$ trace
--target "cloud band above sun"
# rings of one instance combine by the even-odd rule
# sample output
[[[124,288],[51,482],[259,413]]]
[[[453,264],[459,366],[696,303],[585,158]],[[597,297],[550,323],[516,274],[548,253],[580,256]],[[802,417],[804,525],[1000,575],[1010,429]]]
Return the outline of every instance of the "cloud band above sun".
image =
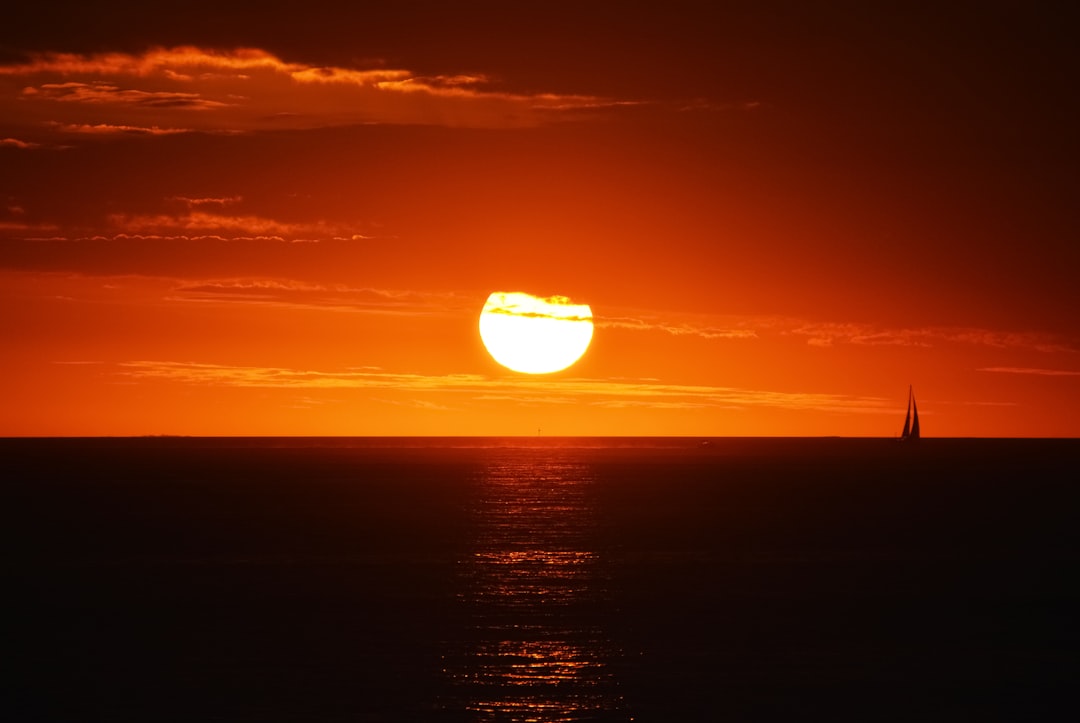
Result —
[[[626,101],[576,94],[507,92],[483,75],[421,75],[404,68],[357,69],[288,62],[264,50],[252,48],[222,50],[186,46],[153,49],[137,54],[115,52],[94,54],[37,53],[24,62],[0,66],[0,113],[11,123],[68,135],[142,132],[159,135],[187,131],[224,132],[312,128],[356,124],[418,124],[469,127],[533,126],[586,110],[630,104]]]

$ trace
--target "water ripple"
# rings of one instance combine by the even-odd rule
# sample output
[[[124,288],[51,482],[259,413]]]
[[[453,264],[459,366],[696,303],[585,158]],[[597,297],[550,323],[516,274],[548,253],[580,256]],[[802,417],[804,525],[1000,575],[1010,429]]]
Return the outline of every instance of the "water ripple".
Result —
[[[519,450],[495,457],[480,476],[471,509],[475,533],[473,549],[459,560],[460,578],[458,601],[466,611],[470,626],[460,640],[449,644],[446,671],[457,697],[445,702],[444,708],[465,710],[480,720],[560,721],[599,720],[629,720],[612,665],[621,654],[605,635],[603,620],[610,596],[605,561],[590,545],[596,516],[587,494],[593,481],[588,466],[561,453],[548,450]]]

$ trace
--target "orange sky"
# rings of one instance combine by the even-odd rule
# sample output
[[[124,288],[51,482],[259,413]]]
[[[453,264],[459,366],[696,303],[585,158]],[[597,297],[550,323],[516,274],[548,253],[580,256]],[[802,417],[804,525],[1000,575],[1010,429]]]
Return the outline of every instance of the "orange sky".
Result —
[[[912,383],[927,436],[1080,436],[1080,330],[1078,324],[1077,53],[1064,21],[1045,8],[886,10],[846,2],[811,11],[796,3],[735,3],[722,11],[679,1],[631,11],[621,3],[405,4],[235,11],[197,1],[169,10],[127,5],[15,10],[0,33],[0,435],[472,435],[820,435],[897,436]],[[493,290],[564,296],[592,307],[596,325],[592,346],[579,363],[549,376],[518,375],[494,363],[479,340],[477,316]]]

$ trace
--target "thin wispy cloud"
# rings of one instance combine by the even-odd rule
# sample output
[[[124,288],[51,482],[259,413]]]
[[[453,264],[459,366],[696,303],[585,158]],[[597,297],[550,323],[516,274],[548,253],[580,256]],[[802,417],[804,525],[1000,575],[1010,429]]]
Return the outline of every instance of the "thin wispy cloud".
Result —
[[[288,408],[302,410],[309,410],[327,408],[325,407],[340,404],[342,400],[325,398],[321,398],[305,395],[290,400],[286,405]]]
[[[0,233],[9,233],[13,232],[24,233],[37,233],[53,231],[57,229],[57,225],[48,223],[29,222],[6,220],[0,220]]]
[[[639,331],[659,331],[674,336],[694,336],[706,339],[748,339],[757,338],[758,334],[755,330],[746,328],[727,328],[690,322],[678,322],[666,321],[652,318],[614,317],[598,317],[595,322],[596,326],[600,328]]]
[[[1057,377],[1075,377],[1080,376],[1080,371],[1072,370],[1051,369],[1022,367],[984,367],[977,370],[982,372],[1025,375]]]
[[[1061,337],[1039,332],[1016,332],[979,329],[940,329],[936,332],[944,339],[960,343],[989,346],[1000,349],[1019,348],[1027,348],[1042,352],[1077,352],[1076,346],[1068,340]]]
[[[24,150],[41,147],[42,144],[18,139],[16,138],[8,137],[0,139],[0,147],[7,147],[20,149]]]
[[[194,77],[191,73],[216,73],[240,75],[261,68],[295,68],[262,51],[251,49],[240,49],[223,52],[184,46],[169,49],[159,48],[140,54],[132,54],[117,52],[85,55],[73,53],[39,53],[32,55],[29,62],[0,66],[0,75],[18,76],[51,73],[66,75],[86,74],[152,76],[159,74],[187,80]],[[179,72],[178,69],[188,69],[192,72]]]
[[[173,288],[165,300],[170,301],[222,304],[237,304],[320,311],[409,316],[456,313],[471,309],[475,301],[466,296],[449,292],[424,292],[349,286],[340,284],[315,284],[298,281],[274,279],[235,279],[231,280],[212,280],[183,283]]]
[[[316,241],[321,239],[351,237],[354,227],[322,221],[300,222],[288,222],[257,215],[232,215],[220,212],[200,209],[210,207],[208,203],[189,204],[192,210],[179,214],[158,214],[146,215],[112,214],[106,219],[110,226],[121,229],[128,234],[176,237],[195,232],[202,236],[222,236],[239,235],[249,238],[275,238]],[[219,206],[229,205],[222,202]]]
[[[269,278],[233,278],[183,279],[135,274],[101,276],[55,272],[0,271],[0,286],[27,299],[54,299],[62,297],[74,303],[101,305],[205,307],[209,310],[219,307],[242,307],[255,311],[291,310],[323,313],[406,318],[443,317],[465,317],[477,314],[479,301],[472,295],[449,291],[411,290]]]
[[[1059,334],[966,327],[899,327],[857,322],[831,321],[811,321],[794,316],[716,315],[644,312],[639,310],[615,309],[605,314],[601,306],[594,321],[598,328],[621,331],[658,332],[677,337],[694,337],[711,340],[762,340],[782,338],[803,339],[808,346],[825,350],[842,346],[890,346],[928,349],[948,345],[982,346],[1000,350],[1021,349],[1047,353],[1076,351],[1076,341]]]
[[[181,196],[172,196],[168,200],[179,202],[188,208],[212,207],[216,207],[220,208],[237,204],[244,199],[240,196],[216,197],[204,197],[196,198]]]
[[[882,345],[895,346],[929,347],[936,336],[930,329],[883,328],[871,325],[851,323],[834,323],[798,322],[785,332],[795,336],[805,337],[808,345],[822,347],[828,347],[839,344],[846,344],[878,346]]]
[[[410,399],[403,400],[383,399],[376,399],[375,401],[395,406],[405,407],[413,409],[439,411],[450,411],[452,407],[428,400]]]
[[[218,240],[222,241],[257,240],[299,242],[343,241],[362,242],[396,237],[368,232],[368,224],[317,219],[309,220],[284,220],[259,214],[238,212],[236,208],[242,201],[242,197],[192,198],[170,197],[172,209],[161,213],[110,213],[99,221],[76,225],[68,223],[60,234],[61,226],[55,223],[27,219],[26,211],[0,210],[0,234],[8,235],[11,241],[93,243],[112,241],[197,241]],[[138,128],[119,132],[143,133]],[[174,210],[179,203],[184,210]]]
[[[367,123],[489,127],[532,126],[566,117],[580,118],[582,113],[623,106],[634,101],[555,92],[517,93],[502,90],[485,74],[420,74],[405,68],[347,68],[290,62],[256,48],[215,49],[188,47],[154,48],[142,53],[37,53],[23,62],[0,65],[0,110],[14,123],[35,124],[41,118],[50,118],[54,132],[104,134],[126,128],[158,129],[161,134],[191,130],[208,132],[299,129]]]
[[[1058,336],[1039,332],[1020,332],[973,328],[942,327],[894,328],[858,323],[828,323],[773,319],[768,323],[782,333],[798,337],[805,337],[808,345],[822,347],[846,344],[853,345],[882,346],[932,347],[944,344],[956,344],[991,347],[998,349],[1028,349],[1043,352],[1073,351],[1069,341]]]
[[[660,409],[694,409],[715,408],[722,405],[693,401],[666,401],[633,399],[629,400],[615,399],[596,402],[596,406],[613,409],[630,409],[637,408]],[[738,408],[739,405],[730,405],[726,408]]]
[[[37,87],[27,87],[22,90],[22,97],[31,101],[40,100],[72,103],[125,105],[149,108],[171,108],[193,110],[206,110],[226,107],[231,104],[205,99],[196,93],[132,90],[100,82],[90,83],[69,82],[67,83],[45,83]]]
[[[191,128],[163,128],[156,126],[147,127],[130,125],[100,123],[96,124],[77,124],[69,123],[65,124],[57,123],[53,126],[62,133],[89,135],[140,135],[153,136],[172,135],[193,132]]]
[[[484,402],[508,402],[523,406],[554,405],[570,405],[579,404],[580,400],[570,397],[541,394],[514,394],[484,393],[472,397],[473,401]]]
[[[894,413],[892,400],[839,394],[781,392],[728,387],[587,379],[539,379],[519,377],[494,378],[473,374],[424,375],[375,371],[328,371],[274,367],[250,367],[188,362],[150,361],[132,361],[118,364],[117,375],[135,380],[162,381],[199,386],[239,387],[273,389],[319,389],[389,391],[412,394],[457,394],[479,401],[501,398],[526,403],[573,403],[601,406],[661,406],[665,408],[710,407],[736,408],[760,406],[833,412]]]

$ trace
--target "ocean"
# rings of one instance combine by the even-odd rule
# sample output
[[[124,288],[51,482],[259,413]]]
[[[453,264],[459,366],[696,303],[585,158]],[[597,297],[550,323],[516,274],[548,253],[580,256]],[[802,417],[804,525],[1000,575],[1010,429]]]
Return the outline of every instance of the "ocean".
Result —
[[[495,438],[194,438],[0,439],[4,658],[0,718],[15,721],[1061,721],[1080,719],[1079,474],[1080,440],[923,439],[914,446],[881,439]]]

